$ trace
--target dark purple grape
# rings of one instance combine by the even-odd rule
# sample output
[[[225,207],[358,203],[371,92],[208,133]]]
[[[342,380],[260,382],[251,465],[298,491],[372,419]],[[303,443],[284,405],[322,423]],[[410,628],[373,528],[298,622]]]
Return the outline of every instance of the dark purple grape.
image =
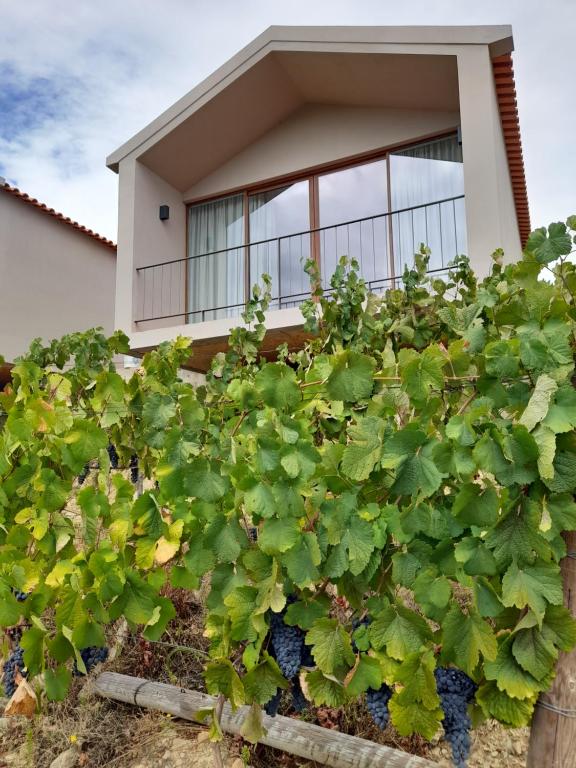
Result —
[[[265,713],[271,717],[275,717],[277,715],[281,699],[282,689],[278,688],[274,696],[264,705]]]
[[[139,477],[139,467],[138,458],[135,454],[130,457],[130,477],[133,484],[137,484]]]
[[[284,623],[284,611],[280,613],[272,613],[270,620],[270,634],[273,656],[276,660],[283,674],[287,679],[291,679],[297,675],[300,669],[302,662],[304,647],[304,635],[301,629],[295,626],[289,626]]]
[[[291,687],[292,701],[292,706],[295,711],[299,713],[305,710],[310,705],[302,690],[299,677],[297,676],[293,679]]]
[[[470,751],[471,742],[470,737],[471,721],[467,710],[468,704],[474,697],[477,687],[475,683],[462,671],[454,668],[436,668],[434,674],[444,716],[442,723],[446,739],[451,746],[453,762],[456,768],[466,768],[466,764]]]
[[[80,486],[84,483],[90,471],[90,464],[86,463],[84,466],[77,479]]]
[[[107,647],[88,647],[80,651],[80,655],[86,668],[86,672],[89,673],[98,664],[107,660],[109,652]],[[75,660],[73,670],[73,674],[76,676],[84,676],[84,673],[79,670]]]
[[[23,650],[18,644],[10,655],[4,665],[2,675],[2,686],[7,697],[11,697],[17,688],[16,680],[15,679],[17,671],[24,677],[28,677],[24,662],[23,655]]]
[[[110,465],[112,469],[118,469],[119,458],[115,447],[111,442],[107,447],[108,456],[109,456]]]
[[[366,704],[372,718],[378,727],[383,730],[387,727],[389,720],[389,716],[388,703],[392,695],[393,691],[387,684],[384,684],[377,690],[370,688],[366,694]]]

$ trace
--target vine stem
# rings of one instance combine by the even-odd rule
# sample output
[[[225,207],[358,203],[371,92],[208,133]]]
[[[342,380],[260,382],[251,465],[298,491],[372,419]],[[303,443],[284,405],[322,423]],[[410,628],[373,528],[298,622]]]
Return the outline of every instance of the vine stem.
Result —
[[[212,748],[215,768],[225,768],[222,756],[221,748],[219,742],[212,742]],[[219,726],[219,728],[226,696],[220,694],[215,705],[214,714],[215,719]]]

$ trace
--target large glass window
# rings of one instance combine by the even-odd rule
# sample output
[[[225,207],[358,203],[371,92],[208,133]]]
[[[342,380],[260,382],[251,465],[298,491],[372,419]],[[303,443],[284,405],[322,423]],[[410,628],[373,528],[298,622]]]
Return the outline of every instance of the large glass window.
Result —
[[[310,256],[310,222],[309,183],[308,180],[250,195],[249,200],[249,222],[250,244],[250,272],[251,282],[258,282],[264,272],[272,277],[273,308],[292,306],[301,301],[309,291],[309,281],[304,269],[305,262]]]
[[[188,322],[197,322],[239,315],[244,302],[244,250],[242,246],[244,242],[243,194],[239,194],[189,207],[188,240]]]
[[[396,274],[401,274],[405,265],[412,263],[413,254],[422,242],[431,248],[430,269],[443,267],[458,254],[466,252],[466,237],[464,200],[447,200],[464,194],[464,180],[461,147],[455,135],[413,146],[390,154],[391,210],[395,213],[392,217],[395,268]]]
[[[272,307],[286,307],[298,305],[310,292],[309,278],[304,271],[305,261],[311,257],[319,259],[323,285],[327,287],[340,257],[344,256],[358,260],[362,275],[372,289],[385,288],[391,277],[401,275],[405,265],[411,265],[421,242],[427,244],[432,250],[430,269],[443,268],[458,254],[466,252],[466,240],[462,152],[457,137],[453,135],[390,152],[387,157],[332,172],[313,175],[303,180],[252,193],[243,192],[190,207],[188,217],[188,320],[194,322],[239,315],[246,298],[246,286],[259,282],[264,272],[272,277]]]
[[[369,282],[379,281],[387,276],[389,266],[387,228],[386,218],[382,215],[388,211],[388,188],[386,159],[377,161],[318,176],[319,216],[320,231],[318,235],[323,280],[326,287],[340,257],[344,255],[359,261],[362,276]]]

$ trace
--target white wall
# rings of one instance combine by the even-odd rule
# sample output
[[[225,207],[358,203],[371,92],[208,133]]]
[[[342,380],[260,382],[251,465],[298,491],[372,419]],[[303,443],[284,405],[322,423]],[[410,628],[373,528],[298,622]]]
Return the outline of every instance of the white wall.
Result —
[[[114,250],[48,215],[30,204],[0,189],[0,353],[9,362],[26,351],[34,337],[42,337],[46,342],[70,332],[81,331],[102,325],[106,333],[111,333],[114,326],[114,296],[116,257]]]

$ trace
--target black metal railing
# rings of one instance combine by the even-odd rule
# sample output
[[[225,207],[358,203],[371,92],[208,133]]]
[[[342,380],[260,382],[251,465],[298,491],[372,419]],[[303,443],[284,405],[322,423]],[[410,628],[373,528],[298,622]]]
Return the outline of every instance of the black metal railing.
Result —
[[[312,257],[319,265],[323,289],[329,290],[329,281],[341,255],[358,260],[361,274],[372,292],[382,291],[400,277],[405,266],[412,264],[414,254],[422,242],[431,249],[430,272],[443,272],[454,257],[466,251],[464,194],[428,203],[286,235],[233,246],[170,261],[156,263],[137,268],[137,323],[158,322],[178,319],[184,323],[239,316],[244,306],[252,284],[260,282],[263,274],[271,275],[272,282],[271,309],[295,307],[310,295],[310,280],[304,269],[305,262]]]

